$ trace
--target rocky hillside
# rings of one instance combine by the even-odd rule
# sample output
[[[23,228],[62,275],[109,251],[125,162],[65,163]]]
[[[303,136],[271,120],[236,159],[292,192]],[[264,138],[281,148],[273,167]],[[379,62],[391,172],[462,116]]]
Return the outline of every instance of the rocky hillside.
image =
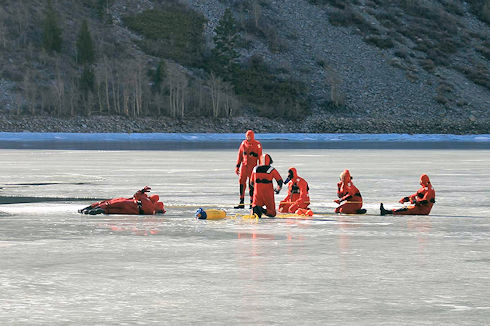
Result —
[[[43,130],[41,125],[30,122],[30,117],[45,121],[50,131],[110,131],[155,131],[209,131],[232,132],[255,126],[275,126],[273,132],[287,131],[318,132],[447,132],[461,133],[490,132],[490,1],[366,0],[182,0],[178,1],[122,0],[45,1],[28,0],[20,2],[0,2],[0,105],[4,122],[0,124],[2,130]],[[227,29],[236,56],[226,62],[220,59],[218,34]],[[81,38],[84,19],[87,23],[94,50],[94,59],[84,63]],[[61,31],[60,47],[48,48],[46,38],[50,16]],[[134,128],[123,122],[137,119],[150,127]],[[80,119],[87,121],[86,128],[75,128]],[[226,9],[230,10],[233,29],[226,18]],[[112,120],[116,126],[95,122]],[[194,122],[209,121],[198,128]],[[101,120],[93,115],[108,117]]]

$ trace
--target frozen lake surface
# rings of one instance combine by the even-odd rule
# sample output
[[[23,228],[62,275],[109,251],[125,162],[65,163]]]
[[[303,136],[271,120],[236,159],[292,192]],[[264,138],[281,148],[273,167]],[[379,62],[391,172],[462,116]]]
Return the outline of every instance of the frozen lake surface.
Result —
[[[139,151],[15,150],[3,149],[0,155],[0,325],[163,325],[219,324],[358,325],[489,325],[490,318],[490,150],[471,150],[275,149],[269,151],[279,172],[285,177],[288,167],[293,166],[310,183],[312,207],[322,217],[311,221],[271,219],[255,221],[236,219],[216,221],[197,221],[192,216],[199,206],[226,209],[230,215],[240,211],[230,209],[238,200],[237,178],[234,172],[236,149],[196,151]],[[89,216],[78,214],[77,210],[100,198],[128,197],[147,184],[164,200],[168,212],[163,216]],[[379,202],[394,208],[399,198],[417,191],[420,173],[429,175],[436,191],[436,203],[430,216],[379,216]],[[349,168],[363,196],[369,214],[362,216],[342,216],[333,214],[336,185],[340,171]],[[286,196],[284,189],[275,202]]]

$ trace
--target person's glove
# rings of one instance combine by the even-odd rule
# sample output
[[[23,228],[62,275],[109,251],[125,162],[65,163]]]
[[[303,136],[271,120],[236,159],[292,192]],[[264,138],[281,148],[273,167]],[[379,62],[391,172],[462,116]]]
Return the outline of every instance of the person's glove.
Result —
[[[275,191],[276,194],[279,194],[282,188],[278,186],[277,186],[274,191]]]
[[[341,203],[341,200],[339,199],[337,199],[333,201],[336,203],[339,204]]]
[[[338,191],[340,191],[342,184],[342,182],[338,182],[337,185]]]
[[[139,191],[139,192],[143,193],[150,192],[151,188],[152,187],[146,186],[144,188]]]
[[[410,200],[409,197],[404,197],[400,199],[399,202],[400,203],[402,204],[409,201]]]

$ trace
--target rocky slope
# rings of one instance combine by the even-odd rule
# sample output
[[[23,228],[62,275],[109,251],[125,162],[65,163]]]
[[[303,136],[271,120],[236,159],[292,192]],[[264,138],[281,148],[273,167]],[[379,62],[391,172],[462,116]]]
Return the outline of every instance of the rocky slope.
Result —
[[[320,6],[305,0],[280,0],[247,1],[251,6],[239,7],[234,0],[179,0],[194,10],[208,18],[205,30],[208,47],[213,47],[213,31],[226,8],[232,8],[237,21],[244,26],[253,19],[264,28],[273,29],[273,35],[265,38],[249,32],[246,28],[242,29],[242,37],[248,41],[248,46],[240,49],[241,61],[258,55],[282,77],[300,80],[308,87],[312,114],[301,121],[292,122],[282,119],[268,119],[256,116],[253,110],[243,110],[241,117],[214,119],[190,117],[179,119],[164,117],[153,118],[95,117],[52,118],[50,114],[42,113],[35,117],[19,117],[12,114],[22,93],[22,79],[12,80],[12,72],[0,74],[0,105],[5,113],[1,114],[0,131],[20,131],[127,132],[240,132],[247,128],[273,132],[371,132],[444,133],[490,133],[490,89],[475,83],[453,66],[459,62],[472,62],[475,57],[489,69],[489,61],[473,48],[460,48],[451,58],[451,64],[435,66],[428,71],[419,64],[424,58],[424,53],[418,50],[411,40],[398,35],[394,48],[380,48],[368,43],[362,26],[333,26],[330,17],[338,11],[330,3]],[[113,23],[112,27],[103,29],[105,33],[112,33],[111,38],[131,49],[131,56],[140,56],[148,61],[157,59],[143,53],[134,42],[141,37],[126,28],[121,19],[124,15],[152,9],[157,1],[143,0],[115,0],[108,9]],[[475,47],[490,42],[490,27],[476,18],[471,12],[466,2],[461,2],[462,13],[457,18],[459,26],[466,34],[476,35],[471,42]],[[352,9],[372,26],[389,34],[381,24],[371,1],[353,1]],[[408,59],[400,58],[399,52],[406,52]],[[332,106],[334,99],[340,105]],[[192,69],[185,73],[194,74]]]

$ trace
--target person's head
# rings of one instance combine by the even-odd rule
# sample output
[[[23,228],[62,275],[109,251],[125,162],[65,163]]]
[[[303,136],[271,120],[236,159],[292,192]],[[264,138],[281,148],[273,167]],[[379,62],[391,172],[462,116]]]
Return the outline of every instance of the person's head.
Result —
[[[158,202],[158,200],[155,204],[155,211],[161,213],[159,212],[164,212],[164,204],[162,202]]]
[[[292,180],[297,177],[297,172],[295,168],[294,167],[290,167],[288,171],[288,176],[284,182],[284,184],[290,183],[288,182],[291,180]]]
[[[351,182],[352,178],[348,169],[345,169],[340,175],[340,179],[343,183],[347,183]]]
[[[159,198],[159,196],[155,194],[156,195],[153,195],[149,197],[152,202],[154,203],[158,202]]]
[[[270,165],[274,162],[273,161],[270,155],[268,154],[264,154],[261,161],[262,165]]]
[[[252,130],[248,130],[245,135],[246,136],[246,140],[249,141],[254,140],[254,132]]]
[[[427,187],[430,183],[430,180],[428,176],[426,174],[422,174],[420,177],[420,185],[425,186],[423,187]]]

